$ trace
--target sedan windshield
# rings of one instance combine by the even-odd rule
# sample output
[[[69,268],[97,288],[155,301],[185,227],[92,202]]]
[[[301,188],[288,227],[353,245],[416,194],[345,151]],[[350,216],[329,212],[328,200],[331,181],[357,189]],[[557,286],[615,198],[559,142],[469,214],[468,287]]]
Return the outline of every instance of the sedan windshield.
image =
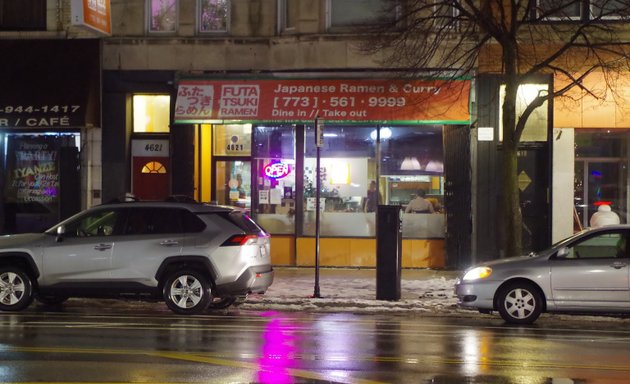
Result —
[[[583,230],[575,233],[569,237],[561,240],[553,244],[549,249],[556,248],[567,244],[571,242],[575,239],[581,236],[586,232],[589,230],[585,229]]]

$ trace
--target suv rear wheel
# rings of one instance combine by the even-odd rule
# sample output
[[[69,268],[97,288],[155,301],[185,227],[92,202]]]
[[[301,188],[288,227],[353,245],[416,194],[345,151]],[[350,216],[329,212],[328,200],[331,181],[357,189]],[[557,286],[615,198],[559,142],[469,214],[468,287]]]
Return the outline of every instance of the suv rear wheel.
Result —
[[[0,310],[7,311],[17,311],[25,308],[30,304],[33,298],[32,281],[29,275],[19,268],[13,267],[0,268]]]
[[[168,307],[175,313],[188,315],[201,313],[207,308],[211,300],[211,290],[210,285],[204,275],[197,271],[193,270],[179,270],[169,274],[164,286],[164,298]]]

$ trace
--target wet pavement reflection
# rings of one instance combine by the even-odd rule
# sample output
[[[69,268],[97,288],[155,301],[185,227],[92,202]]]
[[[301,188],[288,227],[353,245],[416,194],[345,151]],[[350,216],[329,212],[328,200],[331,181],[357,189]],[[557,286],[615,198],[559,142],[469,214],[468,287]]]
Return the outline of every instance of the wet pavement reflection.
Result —
[[[568,324],[545,317],[534,326],[523,327],[507,326],[499,320],[472,316],[448,317],[378,314],[257,312],[234,309],[190,317],[178,316],[164,310],[160,304],[134,303],[132,307],[107,301],[89,302],[72,300],[62,307],[54,308],[34,305],[22,313],[0,313],[0,382],[64,382],[225,383],[428,383],[484,383],[513,384],[626,383],[630,368],[630,331],[624,322],[576,322]]]

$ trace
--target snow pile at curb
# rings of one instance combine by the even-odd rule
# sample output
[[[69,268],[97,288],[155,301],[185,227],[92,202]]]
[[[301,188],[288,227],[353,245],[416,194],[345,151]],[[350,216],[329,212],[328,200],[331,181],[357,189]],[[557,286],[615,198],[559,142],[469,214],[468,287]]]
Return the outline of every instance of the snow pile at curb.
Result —
[[[268,309],[290,311],[316,311],[355,312],[390,312],[453,313],[462,311],[456,305],[457,301],[453,291],[455,279],[447,279],[442,277],[424,280],[401,280],[401,299],[397,301],[376,300],[376,279],[368,279],[320,280],[320,298],[313,298],[314,288],[314,278],[299,278],[275,281],[265,295],[252,295],[238,308],[255,310]]]

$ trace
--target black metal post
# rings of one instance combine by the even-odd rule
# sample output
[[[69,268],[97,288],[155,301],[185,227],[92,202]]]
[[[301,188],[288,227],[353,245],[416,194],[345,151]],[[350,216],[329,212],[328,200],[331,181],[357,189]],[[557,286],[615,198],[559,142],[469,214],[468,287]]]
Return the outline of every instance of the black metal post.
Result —
[[[321,298],[319,281],[320,277],[319,273],[320,251],[320,193],[321,185],[320,178],[321,180],[320,163],[320,151],[322,138],[323,134],[319,125],[319,119],[315,118],[315,133],[316,155],[316,192],[315,196],[316,200],[315,205],[316,212],[315,217],[315,241],[316,239],[315,248],[315,284],[313,298]]]

